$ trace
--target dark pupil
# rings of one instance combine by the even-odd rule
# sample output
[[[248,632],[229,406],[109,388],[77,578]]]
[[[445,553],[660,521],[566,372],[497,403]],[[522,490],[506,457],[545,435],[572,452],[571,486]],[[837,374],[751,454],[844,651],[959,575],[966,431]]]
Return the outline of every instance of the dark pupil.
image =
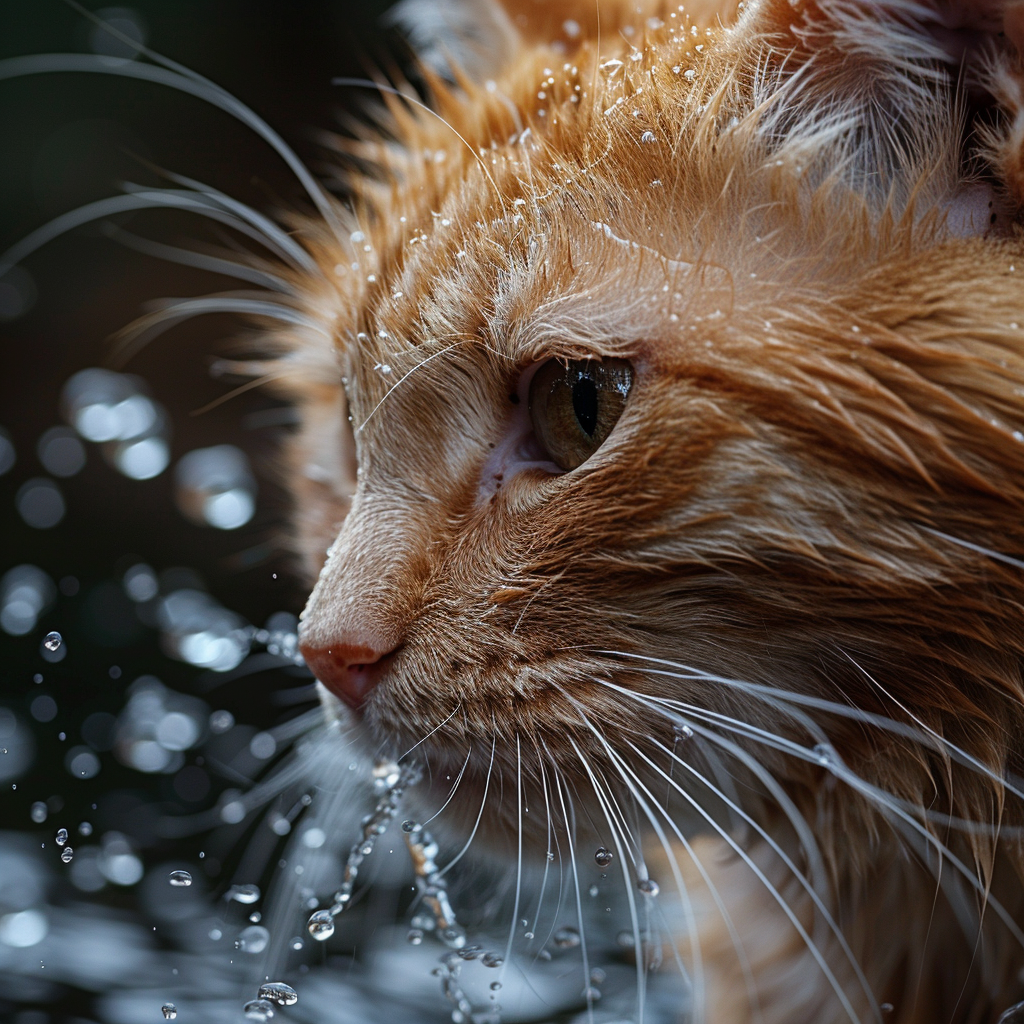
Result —
[[[587,435],[592,437],[597,424],[598,412],[598,388],[592,379],[582,375],[574,384],[572,395],[574,412],[580,426]]]

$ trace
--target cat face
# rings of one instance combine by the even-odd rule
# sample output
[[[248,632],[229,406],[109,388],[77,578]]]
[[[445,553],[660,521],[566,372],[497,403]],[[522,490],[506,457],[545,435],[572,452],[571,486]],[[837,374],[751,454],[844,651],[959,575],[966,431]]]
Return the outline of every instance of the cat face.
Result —
[[[306,414],[292,453],[299,534],[307,566],[320,574],[301,623],[305,658],[372,750],[423,759],[443,796],[459,773],[461,795],[452,812],[471,823],[487,792],[485,824],[501,830],[516,813],[518,791],[550,804],[563,785],[602,811],[606,788],[647,792],[684,742],[709,807],[713,764],[724,756],[760,800],[764,772],[816,800],[829,757],[892,797],[975,814],[992,781],[969,771],[947,788],[932,777],[948,756],[866,723],[871,717],[918,723],[999,772],[1020,752],[989,723],[1020,723],[1019,571],[989,554],[1022,556],[1024,247],[1017,226],[1012,131],[1015,52],[1002,36],[987,66],[965,82],[981,120],[966,125],[949,61],[971,55],[1002,9],[993,3],[974,21],[951,7],[929,20],[895,2],[827,15],[814,4],[762,3],[729,30],[710,30],[673,11],[608,10],[600,44],[580,22],[490,7],[486,29],[513,49],[492,80],[431,81],[438,117],[387,97],[389,142],[366,139],[338,144],[378,172],[351,180],[355,210],[348,239],[321,234],[312,241],[328,281],[307,298],[324,330],[291,346],[281,363]]]

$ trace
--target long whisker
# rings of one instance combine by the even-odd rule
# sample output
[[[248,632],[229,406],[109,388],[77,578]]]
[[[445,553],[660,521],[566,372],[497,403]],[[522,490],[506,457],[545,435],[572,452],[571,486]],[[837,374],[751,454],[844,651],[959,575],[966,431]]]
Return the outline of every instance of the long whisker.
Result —
[[[113,65],[96,58],[98,65],[90,68],[80,67],[74,70],[89,70],[159,81],[212,103],[239,120],[266,141],[287,164],[334,232],[340,237],[342,227],[337,210],[333,202],[295,153],[274,129],[250,108],[221,86],[195,71],[162,55],[123,33],[73,0],[64,0],[70,7],[117,39],[154,61],[159,67],[135,63]],[[131,72],[144,70],[157,73],[163,69],[174,77],[165,79]],[[70,70],[50,67],[38,69],[43,71]],[[43,55],[62,58],[86,55]]]
[[[279,276],[257,268],[219,257],[162,243],[136,235],[112,224],[104,225],[104,232],[113,240],[126,247],[158,259],[183,265],[249,282],[273,291],[289,294],[294,291],[292,285]]]
[[[515,894],[512,914],[504,958],[500,969],[498,981],[503,981],[505,972],[511,960],[512,947],[519,916],[519,910],[522,888],[523,862],[523,802],[521,741],[518,731],[516,735],[517,830],[517,864]]]
[[[581,947],[585,980],[585,987],[589,989],[590,974],[585,936],[585,929],[582,908],[579,877],[574,839],[575,823],[574,814],[571,826],[563,792],[562,780],[556,777],[555,781],[566,827],[566,836],[569,849],[575,898],[577,917],[581,941]],[[587,996],[588,1021],[593,1024],[593,1001],[588,990]]]
[[[635,896],[625,856],[622,838],[610,814],[603,789],[589,763],[573,737],[569,735],[569,740],[588,776],[597,798],[602,807],[609,825],[610,833],[618,855],[628,902],[633,930],[637,978],[637,1021],[642,1023],[644,1019],[646,996],[645,952],[642,944]],[[641,864],[637,866],[638,877],[647,877],[646,867]],[[584,968],[587,988],[589,989],[589,973],[588,966],[584,957]],[[588,993],[588,1008],[591,1008],[592,1002]]]
[[[401,761],[442,728],[460,711],[463,705],[461,701],[459,701],[453,711],[443,720],[403,753],[397,760]]]
[[[370,412],[362,423],[356,428],[355,433],[360,433],[378,410],[390,396],[403,382],[429,362],[461,345],[468,344],[470,339],[462,339],[441,349],[422,360],[395,382]]]
[[[445,867],[438,872],[439,876],[443,877],[468,851],[474,839],[480,824],[486,806],[488,793],[491,779],[496,747],[497,734],[495,731],[492,741],[492,748],[487,773],[485,779],[484,789],[480,807],[475,823],[466,842],[459,852]]]
[[[462,780],[473,753],[473,749],[471,745],[465,760],[454,782],[446,799],[439,809],[421,823],[425,826],[439,816],[446,808],[454,797],[457,790]]]

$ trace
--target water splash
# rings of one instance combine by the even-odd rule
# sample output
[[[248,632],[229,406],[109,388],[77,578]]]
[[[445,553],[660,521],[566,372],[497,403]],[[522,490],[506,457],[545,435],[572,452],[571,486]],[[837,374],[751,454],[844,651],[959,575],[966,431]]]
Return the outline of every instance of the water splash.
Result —
[[[374,766],[374,789],[379,799],[374,811],[362,820],[362,838],[351,848],[343,871],[341,884],[334,894],[329,909],[316,911],[307,921],[307,929],[314,939],[325,942],[334,932],[333,919],[349,905],[361,864],[372,851],[376,842],[397,814],[406,788],[419,780],[421,768],[413,762],[400,767],[393,762],[383,761]]]

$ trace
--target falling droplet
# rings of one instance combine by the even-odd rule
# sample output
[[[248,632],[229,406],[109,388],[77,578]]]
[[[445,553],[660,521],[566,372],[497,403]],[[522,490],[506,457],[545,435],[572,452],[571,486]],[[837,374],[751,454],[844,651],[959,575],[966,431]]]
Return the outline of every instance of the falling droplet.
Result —
[[[303,939],[299,936],[295,936],[290,941],[289,945],[293,951],[299,951],[303,949],[304,945]]]
[[[258,901],[260,897],[260,891],[259,887],[253,884],[246,884],[242,885],[233,885],[227,893],[229,899],[245,905],[250,905]]]
[[[265,927],[258,925],[251,925],[241,932],[235,942],[235,947],[243,952],[254,954],[262,952],[268,944],[270,936],[269,932]]]
[[[654,897],[658,895],[660,891],[660,885],[653,879],[648,877],[640,880],[637,887],[640,892],[647,896]]]
[[[74,853],[72,848],[69,846],[65,847],[61,854],[61,859],[64,864],[70,863],[73,858]]]
[[[30,812],[31,820],[38,825],[44,823],[48,815],[48,808],[45,802],[38,801],[32,804]]]
[[[278,1005],[287,1006],[294,1005],[298,1000],[298,994],[291,986],[282,982],[266,982],[260,986],[256,998],[270,1001]]]
[[[191,874],[185,870],[175,870],[170,872],[169,877],[169,884],[174,887],[186,887],[191,885],[193,880]]]
[[[485,967],[494,968],[502,967],[504,960],[500,955],[492,952],[487,952],[480,958],[482,963]]]
[[[424,936],[423,930],[416,928],[411,928],[407,934],[407,942],[412,945],[419,945],[422,943]]]
[[[597,884],[592,884],[588,889],[588,894],[592,897],[596,897],[599,893],[599,888]]]
[[[261,1022],[265,1022],[274,1017],[274,1005],[267,1000],[263,999],[254,999],[244,1004],[243,1009],[243,1013],[246,1019]]]
[[[555,931],[552,940],[555,946],[561,949],[567,949],[574,948],[580,945],[580,935],[576,928],[570,927],[565,927]]]
[[[59,632],[51,631],[44,637],[43,644],[46,649],[52,652],[59,650],[63,642],[63,638]]]
[[[307,929],[312,937],[318,941],[325,941],[333,935],[335,930],[335,924],[334,919],[329,910],[318,910],[311,915],[307,923]]]
[[[614,853],[603,847],[599,847],[595,853],[595,860],[599,867],[606,867],[614,860]]]
[[[68,833],[65,828],[61,828],[56,832],[55,840],[58,846],[64,846],[68,839]]]
[[[165,1020],[174,1020],[177,1016],[177,1007],[172,1003],[165,1003],[161,1008],[163,1016]]]

